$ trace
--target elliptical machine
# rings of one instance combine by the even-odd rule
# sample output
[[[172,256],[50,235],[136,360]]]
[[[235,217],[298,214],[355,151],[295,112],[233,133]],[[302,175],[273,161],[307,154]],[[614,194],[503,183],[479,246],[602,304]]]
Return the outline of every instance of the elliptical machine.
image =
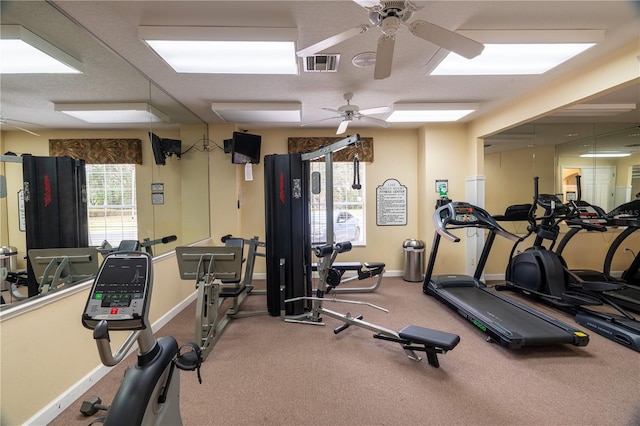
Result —
[[[600,231],[607,230],[600,223],[582,219],[578,217],[579,204],[565,205],[557,196],[550,194],[540,194],[538,188],[538,177],[534,177],[534,193],[533,202],[528,215],[528,233],[514,244],[507,267],[504,284],[495,286],[496,290],[513,290],[529,297],[543,301],[574,315],[576,322],[593,331],[632,349],[640,352],[640,324],[632,315],[617,304],[605,293],[619,291],[625,288],[624,283],[601,281],[585,281],[567,267],[565,260],[558,253],[552,251],[560,232],[559,224],[564,221],[571,227],[580,227],[587,230]],[[516,255],[517,246],[532,234],[536,235],[533,246]],[[599,312],[586,307],[606,305],[613,307],[621,315]],[[536,217],[535,213],[538,206],[545,210],[542,216]],[[550,242],[548,250],[544,245],[545,240]]]
[[[113,252],[106,256],[94,281],[82,318],[83,326],[93,331],[102,363],[106,366],[115,366],[124,359],[132,345],[137,342],[139,349],[136,364],[128,368],[110,407],[99,405],[100,400],[94,398],[96,409],[107,409],[104,425],[182,425],[179,403],[179,369],[198,372],[198,378],[201,384],[200,371],[201,355],[199,346],[191,343],[184,345],[190,349],[183,354],[174,337],[167,336],[156,339],[153,335],[148,317],[153,282],[151,256],[143,251],[128,252]],[[111,350],[109,331],[132,331],[114,355]]]

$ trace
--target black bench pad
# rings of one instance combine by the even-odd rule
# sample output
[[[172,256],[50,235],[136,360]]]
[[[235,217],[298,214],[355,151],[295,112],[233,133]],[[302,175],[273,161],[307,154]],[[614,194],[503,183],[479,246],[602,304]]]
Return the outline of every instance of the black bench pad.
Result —
[[[362,269],[363,264],[359,262],[335,262],[330,266],[336,270],[351,271],[358,271]],[[365,262],[364,266],[368,268],[383,268],[386,264],[382,262]],[[317,263],[312,263],[312,270],[317,272]]]
[[[421,344],[432,347],[440,348],[447,351],[452,349],[459,343],[460,339],[458,335],[446,332],[426,328],[414,325],[408,325],[402,329],[399,333],[400,338],[407,340],[414,343]]]
[[[219,293],[219,297],[225,298],[232,297],[236,297],[243,293],[247,288],[244,284],[240,286],[226,287],[221,287]]]

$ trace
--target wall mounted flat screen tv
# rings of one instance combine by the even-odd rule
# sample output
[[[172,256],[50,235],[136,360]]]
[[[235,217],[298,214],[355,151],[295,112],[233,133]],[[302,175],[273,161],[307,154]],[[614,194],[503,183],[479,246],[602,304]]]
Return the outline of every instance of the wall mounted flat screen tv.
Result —
[[[260,163],[261,143],[261,136],[247,133],[237,132],[233,132],[231,152],[232,156],[232,164],[245,164],[249,163],[256,164]]]
[[[154,156],[155,163],[158,165],[166,165],[166,158],[175,155],[179,160],[181,157],[181,141],[179,140],[165,138],[161,138],[152,132],[149,132],[149,136]]]

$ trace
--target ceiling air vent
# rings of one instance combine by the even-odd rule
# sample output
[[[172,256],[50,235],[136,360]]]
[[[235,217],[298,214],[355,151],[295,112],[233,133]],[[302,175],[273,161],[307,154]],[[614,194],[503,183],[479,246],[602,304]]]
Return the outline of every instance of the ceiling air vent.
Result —
[[[316,55],[308,56],[304,58],[304,72],[337,72],[340,54],[320,54]]]

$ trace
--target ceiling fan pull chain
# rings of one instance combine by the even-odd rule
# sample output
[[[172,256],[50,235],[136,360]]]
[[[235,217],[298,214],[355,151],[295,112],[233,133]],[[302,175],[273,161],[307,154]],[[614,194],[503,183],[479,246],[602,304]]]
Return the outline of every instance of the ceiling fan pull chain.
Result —
[[[352,189],[359,190],[361,189],[359,170],[359,160],[357,150],[354,156],[354,177],[353,182]]]

